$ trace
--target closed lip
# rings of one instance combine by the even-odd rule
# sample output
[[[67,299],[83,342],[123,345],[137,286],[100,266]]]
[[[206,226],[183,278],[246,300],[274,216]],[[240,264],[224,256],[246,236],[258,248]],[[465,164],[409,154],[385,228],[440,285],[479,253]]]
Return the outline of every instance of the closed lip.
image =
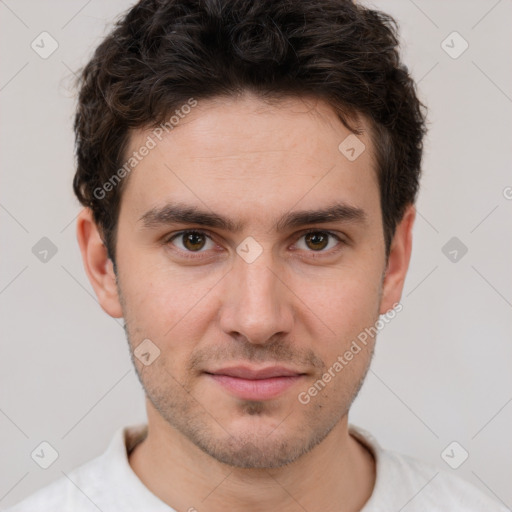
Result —
[[[280,377],[295,377],[305,375],[305,373],[292,369],[281,366],[273,366],[261,368],[257,368],[245,366],[233,366],[204,372],[213,375],[220,375],[249,380],[259,380]]]

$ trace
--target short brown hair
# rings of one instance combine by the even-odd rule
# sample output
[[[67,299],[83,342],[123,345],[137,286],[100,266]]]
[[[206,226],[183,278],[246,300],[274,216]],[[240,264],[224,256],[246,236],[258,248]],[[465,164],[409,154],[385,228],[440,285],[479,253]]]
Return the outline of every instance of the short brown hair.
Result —
[[[77,169],[72,186],[80,202],[91,209],[111,259],[115,263],[115,239],[123,182],[99,197],[97,192],[122,165],[131,129],[155,127],[191,98],[198,100],[238,94],[246,89],[262,97],[311,96],[327,101],[336,111],[341,121],[353,132],[361,133],[348,122],[362,113],[370,122],[378,176],[387,257],[397,224],[402,218],[406,207],[415,202],[419,184],[425,122],[424,106],[417,97],[413,80],[400,60],[397,22],[389,15],[343,0],[141,0],[120,18],[112,32],[105,38],[81,73],[79,80],[79,99],[75,122]]]

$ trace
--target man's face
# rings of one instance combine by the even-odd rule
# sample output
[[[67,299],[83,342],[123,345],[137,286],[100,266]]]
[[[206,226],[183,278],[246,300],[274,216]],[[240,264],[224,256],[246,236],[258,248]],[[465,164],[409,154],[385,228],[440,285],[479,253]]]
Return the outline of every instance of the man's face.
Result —
[[[288,99],[271,106],[247,94],[239,98],[202,101],[158,142],[133,170],[123,191],[116,245],[119,293],[131,350],[148,338],[161,352],[148,367],[133,358],[153,412],[197,446],[221,462],[241,467],[277,467],[290,462],[314,447],[344,418],[366,374],[373,350],[373,339],[305,405],[298,399],[344,354],[363,329],[374,325],[380,312],[385,256],[378,184],[369,135],[358,136],[367,149],[352,162],[337,147],[350,134],[326,103]],[[365,216],[290,225],[284,221],[298,212],[323,210],[341,204],[362,210]],[[161,212],[178,205],[225,218],[238,227],[179,222]],[[133,132],[127,157],[144,145],[151,130]]]

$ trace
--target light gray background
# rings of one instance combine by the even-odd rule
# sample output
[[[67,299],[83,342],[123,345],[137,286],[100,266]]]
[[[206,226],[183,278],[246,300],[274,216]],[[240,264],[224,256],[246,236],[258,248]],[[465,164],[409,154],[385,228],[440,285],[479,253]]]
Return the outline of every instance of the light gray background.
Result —
[[[384,447],[408,454],[463,477],[512,507],[512,371],[511,317],[512,299],[512,199],[511,150],[512,114],[512,84],[510,63],[512,4],[510,0],[453,1],[383,0],[372,4],[396,17],[400,24],[405,61],[419,84],[420,95],[429,107],[430,132],[426,142],[423,177],[414,236],[412,260],[402,300],[405,309],[380,334],[372,370],[351,414],[350,421],[371,431]],[[131,365],[121,322],[110,318],[99,307],[84,272],[76,242],[74,220],[80,208],[70,189],[74,171],[72,121],[74,98],[69,90],[74,71],[84,64],[114,18],[131,4],[126,1],[54,1],[0,0],[1,187],[0,208],[2,258],[0,292],[2,338],[0,364],[0,506],[8,506],[104,451],[116,428],[145,420],[143,394]],[[55,447],[60,456],[48,470],[41,469],[29,456],[43,439]],[[60,46],[48,59],[42,59],[29,45],[43,31],[48,31]],[[455,471],[439,455],[454,440],[469,452],[469,458]],[[450,58],[440,43],[455,30],[469,43],[469,48],[457,59]],[[58,248],[57,254],[44,264],[30,250],[43,237],[48,237]],[[454,236],[467,246],[468,253],[454,264],[440,249]]]

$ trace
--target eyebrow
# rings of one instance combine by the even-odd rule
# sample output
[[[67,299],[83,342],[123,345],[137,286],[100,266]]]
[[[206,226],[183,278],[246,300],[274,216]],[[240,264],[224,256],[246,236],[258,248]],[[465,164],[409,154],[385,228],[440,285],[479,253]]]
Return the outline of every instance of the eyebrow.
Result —
[[[171,224],[191,224],[220,229],[231,232],[237,233],[243,230],[244,224],[212,212],[202,210],[194,206],[185,205],[180,203],[174,203],[158,208],[153,208],[142,215],[139,220],[145,228],[155,228]],[[284,214],[273,227],[278,232],[283,232],[287,230],[310,224],[320,223],[343,222],[365,224],[368,219],[368,215],[363,209],[343,203],[336,203],[323,209],[294,211]]]

